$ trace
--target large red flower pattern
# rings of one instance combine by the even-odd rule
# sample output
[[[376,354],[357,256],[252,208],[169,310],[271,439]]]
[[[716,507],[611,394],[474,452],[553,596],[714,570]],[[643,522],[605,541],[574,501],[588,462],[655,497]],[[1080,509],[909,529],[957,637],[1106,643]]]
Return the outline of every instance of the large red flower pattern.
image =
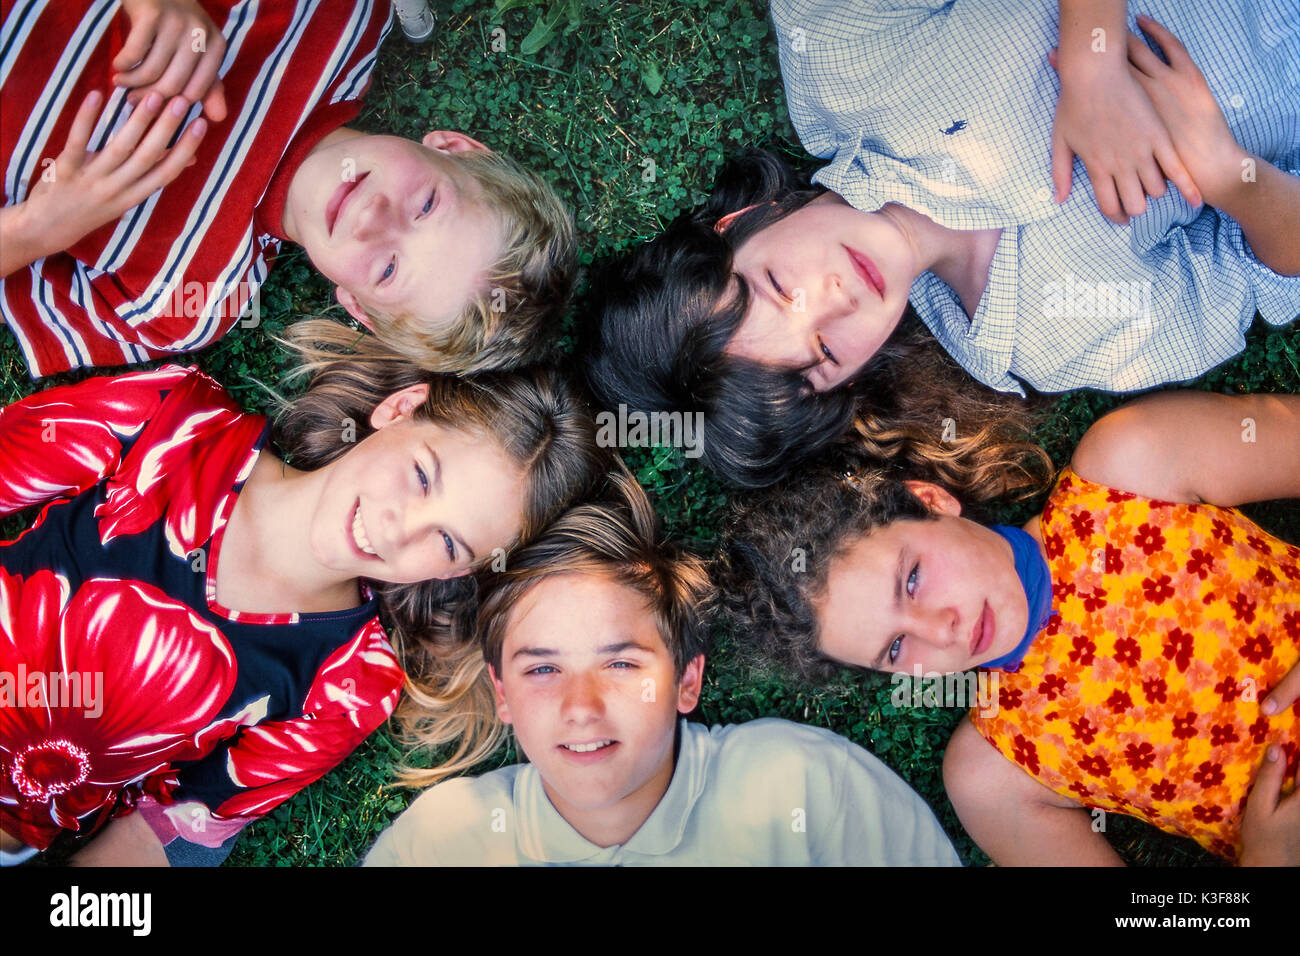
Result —
[[[169,553],[182,560],[211,541],[255,461],[264,418],[241,414],[221,388],[196,370],[176,368],[97,379],[30,397],[0,412],[0,484],[6,509],[47,502],[37,524],[46,531],[4,544],[18,560],[28,559],[34,542],[85,528],[104,543],[120,540],[91,566],[54,558],[55,568],[25,576],[0,567],[0,827],[41,849],[62,829],[86,831],[102,824],[110,811],[137,807],[164,842],[176,835],[212,846],[335,765],[392,712],[404,680],[394,654],[368,607],[314,621],[279,622],[274,615],[240,615],[240,626],[286,626],[286,649],[299,637],[330,640],[323,650],[335,649],[309,686],[312,673],[276,673],[276,665],[253,659],[239,674],[251,693],[243,702],[231,700],[238,664],[223,633],[164,590],[168,557],[158,579],[152,556]],[[104,692],[80,707],[8,705],[13,674],[54,675],[84,674]],[[90,491],[98,484],[95,515],[50,499]],[[265,723],[272,704],[281,715],[307,697],[304,716]]]
[[[248,790],[222,803],[217,812],[223,816],[255,816],[264,814],[339,763],[390,716],[397,703],[405,678],[378,621],[372,621],[355,639],[331,655],[316,676],[304,706],[304,718],[293,721],[263,723],[246,731],[229,754],[227,764],[231,780]]]
[[[107,484],[105,502],[98,507],[101,540],[106,544],[117,536],[140,533],[166,514],[165,533],[171,552],[183,559],[211,536],[232,485],[246,476],[256,458],[249,450],[264,426],[260,417],[242,414],[216,382],[195,373],[179,385],[167,405],[149,422],[141,441],[149,448],[146,454],[132,456]]]
[[[188,746],[191,736],[212,720],[232,690],[236,675],[234,654],[220,632],[149,584],[93,578],[72,595],[64,577],[44,570],[24,579],[0,569],[0,665],[8,674],[89,675],[89,681],[102,679],[103,699],[93,709],[85,693],[70,706],[0,706],[0,818],[5,830],[32,846],[46,848],[61,828],[79,829],[81,820],[112,804],[120,787],[160,768]],[[113,626],[124,618],[140,624],[131,653],[123,653],[122,636]]]
[[[52,389],[0,410],[0,514],[6,514],[91,487],[118,464],[123,441],[137,434],[162,401],[162,393],[190,373],[173,366],[125,377],[88,412],[70,399],[67,387]],[[31,455],[31,449],[41,449],[41,455]]]

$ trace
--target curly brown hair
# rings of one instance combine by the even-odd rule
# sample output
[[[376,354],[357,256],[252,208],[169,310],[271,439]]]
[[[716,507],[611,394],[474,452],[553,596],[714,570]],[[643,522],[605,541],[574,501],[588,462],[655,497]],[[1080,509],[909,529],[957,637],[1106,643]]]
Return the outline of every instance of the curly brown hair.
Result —
[[[821,465],[779,487],[766,489],[733,511],[723,532],[721,547],[711,570],[717,593],[710,613],[729,625],[740,658],[752,668],[804,684],[817,685],[831,682],[845,666],[821,653],[816,604],[825,594],[831,562],[863,537],[898,520],[932,520],[934,516],[905,483],[909,475],[900,466],[857,469],[841,461]],[[1046,487],[1045,481],[1028,489],[1022,497]]]

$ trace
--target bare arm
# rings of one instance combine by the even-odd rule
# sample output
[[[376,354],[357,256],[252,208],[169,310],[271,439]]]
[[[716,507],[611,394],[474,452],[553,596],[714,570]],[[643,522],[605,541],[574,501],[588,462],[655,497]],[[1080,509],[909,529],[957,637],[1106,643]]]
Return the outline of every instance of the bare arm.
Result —
[[[999,866],[1018,865],[1040,866],[1067,865],[1117,866],[1123,863],[1101,833],[1092,830],[1092,816],[1084,807],[1053,792],[1009,760],[984,739],[970,721],[961,722],[948,745],[943,768],[945,787],[961,822],[972,838]]]
[[[74,866],[169,866],[162,843],[138,812],[109,821],[101,833],[84,849],[75,854],[68,863]]]
[[[1085,479],[1147,497],[1186,503],[1207,503],[1228,507],[1254,501],[1300,497],[1300,396],[1263,394],[1234,396],[1192,391],[1175,391],[1149,395],[1129,403],[1099,420],[1088,430],[1074,454],[1072,468]]]
[[[1172,179],[1191,204],[1200,205],[1200,194],[1151,100],[1129,68],[1126,51],[1126,0],[1060,0],[1059,46],[1049,60],[1059,71],[1061,87],[1052,134],[1052,172],[1057,201],[1062,203],[1071,191],[1074,155],[1082,161],[1092,182],[1099,209],[1110,220],[1120,225],[1146,210],[1146,196],[1161,197],[1166,192],[1166,178]]]
[[[0,207],[0,278],[15,272],[27,265],[60,250],[53,238],[43,242],[41,237],[50,235],[32,222],[27,203]]]
[[[1165,64],[1135,36],[1128,37],[1128,54],[1133,74],[1148,95],[1165,127],[1174,132],[1174,145],[1201,191],[1205,201],[1238,222],[1256,258],[1271,270],[1285,276],[1300,275],[1300,237],[1294,225],[1300,216],[1300,179],[1243,149],[1236,141],[1204,77],[1180,41],[1160,24],[1144,16],[1139,21],[1144,31],[1158,43],[1169,62]]]
[[[1208,202],[1238,222],[1256,258],[1279,275],[1300,276],[1300,235],[1295,224],[1300,217],[1300,179],[1280,169],[1263,159],[1241,151],[1235,171],[1239,174],[1236,180],[1230,180],[1226,188],[1207,195]]]

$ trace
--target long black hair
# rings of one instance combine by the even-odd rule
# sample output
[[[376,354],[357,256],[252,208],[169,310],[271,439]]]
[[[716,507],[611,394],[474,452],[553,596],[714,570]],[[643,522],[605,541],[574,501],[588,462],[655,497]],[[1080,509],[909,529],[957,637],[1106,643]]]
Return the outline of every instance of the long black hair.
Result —
[[[1006,471],[1005,490],[1044,481],[1051,464],[1022,441],[1033,419],[1022,400],[991,391],[975,381],[944,352],[910,306],[889,338],[848,386],[816,393],[796,371],[775,369],[724,352],[747,312],[750,291],[741,277],[733,275],[733,254],[753,235],[824,194],[773,153],[754,149],[727,162],[704,206],[678,216],[662,235],[594,271],[580,330],[580,353],[589,385],[606,408],[622,404],[640,412],[703,412],[703,463],[729,481],[746,488],[767,487],[837,444],[850,443],[863,455],[881,461],[899,458],[963,491],[976,472],[985,488],[990,471]],[[715,227],[723,216],[747,208],[720,234]]]

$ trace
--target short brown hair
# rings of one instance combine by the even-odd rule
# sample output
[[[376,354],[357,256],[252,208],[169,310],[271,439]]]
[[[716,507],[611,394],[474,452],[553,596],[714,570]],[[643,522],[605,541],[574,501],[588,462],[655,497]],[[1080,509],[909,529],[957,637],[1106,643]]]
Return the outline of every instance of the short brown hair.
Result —
[[[468,606],[446,619],[418,676],[413,676],[398,714],[405,742],[425,750],[456,742],[456,748],[449,758],[433,769],[401,768],[398,778],[407,785],[424,786],[475,766],[494,751],[504,735],[488,670],[489,663],[498,670],[511,611],[533,586],[549,575],[574,572],[607,574],[647,598],[679,679],[689,661],[707,649],[701,609],[711,590],[703,563],[659,538],[656,516],[645,493],[618,458],[614,457],[604,486],[593,499],[570,508],[533,541],[510,556],[506,570],[482,570],[477,576],[480,601],[472,611]]]
[[[607,500],[584,503],[569,509],[539,539],[519,550],[506,570],[485,581],[475,636],[486,660],[499,674],[504,643],[512,612],[526,593],[542,580],[558,573],[602,573],[641,595],[649,603],[660,635],[673,658],[678,679],[689,662],[706,651],[707,639],[700,608],[711,588],[702,562],[661,538],[656,516],[644,491],[622,465],[609,477],[612,494]]]

